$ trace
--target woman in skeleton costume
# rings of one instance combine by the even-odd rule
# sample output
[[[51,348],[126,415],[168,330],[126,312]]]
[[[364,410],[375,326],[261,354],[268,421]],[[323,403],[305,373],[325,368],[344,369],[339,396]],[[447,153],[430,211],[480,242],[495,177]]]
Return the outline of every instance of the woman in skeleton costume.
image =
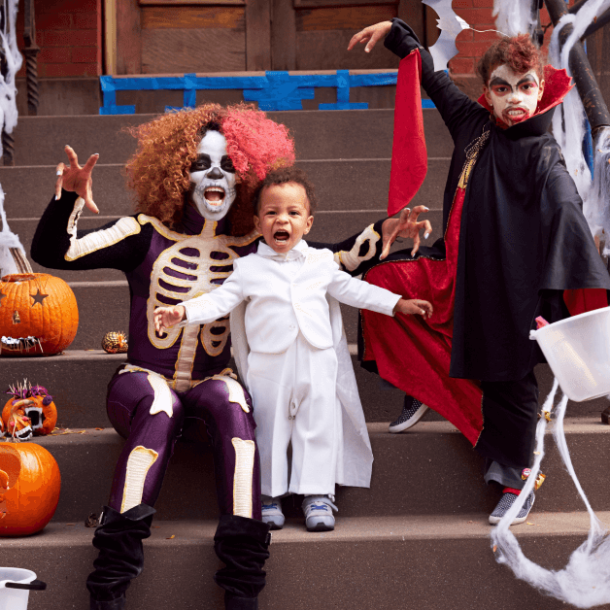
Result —
[[[73,149],[66,147],[70,166],[58,165],[57,192],[40,221],[32,246],[32,258],[43,266],[58,269],[114,268],[125,272],[131,295],[128,358],[109,383],[107,406],[109,419],[126,442],[117,464],[109,500],[92,544],[100,551],[87,582],[93,610],[117,610],[125,607],[125,591],[143,567],[142,539],[149,537],[154,507],[175,441],[181,436],[195,438],[204,424],[214,453],[217,494],[221,515],[214,548],[226,567],[218,571],[214,580],[225,589],[225,603],[228,610],[251,610],[257,608],[257,597],[264,585],[263,565],[268,555],[268,526],[261,522],[260,476],[250,398],[226,367],[231,356],[228,318],[204,325],[155,333],[153,315],[155,307],[175,304],[213,290],[231,273],[234,259],[256,251],[259,235],[254,232],[250,195],[269,170],[294,163],[293,144],[285,128],[266,118],[263,113],[242,105],[224,109],[217,105],[205,105],[196,109],[168,114],[132,130],[140,145],[127,166],[129,183],[137,195],[137,213],[88,232],[76,229],[84,205],[97,213],[91,190],[91,173],[98,157],[94,154],[81,169]],[[382,248],[382,222],[337,245],[319,245],[333,250],[341,268],[357,276],[364,262],[378,258]],[[412,238],[421,227],[411,224],[401,235]]]
[[[426,322],[390,319],[363,311],[364,365],[407,393],[402,417],[395,424],[401,430],[415,424],[427,404],[457,426],[485,459],[485,480],[500,483],[504,493],[489,522],[497,523],[514,502],[525,482],[532,459],[538,404],[538,388],[533,368],[544,359],[535,342],[528,339],[536,317],[540,315],[552,322],[574,313],[607,305],[606,290],[610,289],[610,278],[600,258],[582,212],[582,202],[555,140],[547,132],[554,110],[572,86],[566,73],[542,64],[540,54],[527,35],[503,39],[493,44],[478,65],[485,91],[477,103],[461,92],[444,71],[435,72],[430,54],[420,44],[412,29],[399,19],[368,27],[352,38],[350,49],[361,41],[369,52],[378,40],[385,38],[385,46],[402,58],[400,71],[417,62],[422,84],[449,129],[455,145],[444,197],[443,218],[444,237],[415,257],[408,251],[395,253],[366,273],[366,280],[408,297],[411,291],[434,304],[435,314]],[[534,501],[533,491],[515,522],[524,522]]]

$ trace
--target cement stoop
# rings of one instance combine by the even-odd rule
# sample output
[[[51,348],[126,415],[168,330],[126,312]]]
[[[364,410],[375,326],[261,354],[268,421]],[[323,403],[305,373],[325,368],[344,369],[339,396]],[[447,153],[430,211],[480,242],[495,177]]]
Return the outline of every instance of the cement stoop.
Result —
[[[555,610],[573,607],[540,594],[530,586],[516,579],[510,570],[495,563],[490,542],[490,526],[481,514],[437,517],[338,518],[335,532],[307,533],[300,519],[290,520],[284,530],[273,533],[267,569],[267,585],[260,597],[260,610],[310,610],[318,607],[360,610],[403,608],[409,610],[467,610],[499,608],[503,610],[520,610],[525,607],[541,610]],[[215,521],[166,522],[153,520],[152,536],[145,542],[145,570],[128,591],[128,610],[163,608],[174,610],[221,610],[222,594],[211,578],[220,565],[212,549]],[[79,523],[51,523],[42,534],[27,538],[2,540],[2,547],[10,556],[12,565],[26,565],[48,584],[48,590],[30,595],[30,610],[62,610],[89,607],[84,583],[96,553],[90,542],[94,532]],[[585,540],[588,528],[587,514],[541,513],[532,516],[527,523],[512,528],[527,557],[550,569],[562,569],[573,550]],[[601,521],[610,522],[610,512],[600,513]]]

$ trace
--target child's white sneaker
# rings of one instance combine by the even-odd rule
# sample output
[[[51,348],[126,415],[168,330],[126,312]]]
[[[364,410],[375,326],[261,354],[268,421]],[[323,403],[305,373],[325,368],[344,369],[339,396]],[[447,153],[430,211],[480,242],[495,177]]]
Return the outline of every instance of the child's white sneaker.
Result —
[[[329,531],[334,530],[335,520],[333,514],[333,509],[338,512],[338,508],[334,505],[329,497],[324,495],[310,495],[305,497],[302,504],[302,508],[306,519],[306,527],[308,531]]]
[[[280,498],[272,498],[268,496],[261,496],[262,504],[262,521],[270,526],[271,530],[275,530],[282,529],[285,522],[285,517],[282,511]]]

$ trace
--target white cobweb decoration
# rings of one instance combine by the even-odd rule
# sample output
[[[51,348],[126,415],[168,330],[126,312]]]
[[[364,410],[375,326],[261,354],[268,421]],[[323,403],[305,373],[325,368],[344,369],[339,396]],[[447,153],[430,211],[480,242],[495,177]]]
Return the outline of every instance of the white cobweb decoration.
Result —
[[[18,114],[16,102],[17,91],[15,77],[22,64],[22,57],[17,47],[16,34],[16,20],[18,8],[18,0],[7,0],[3,3],[8,14],[5,23],[4,31],[0,31],[0,39],[6,59],[8,69],[6,77],[0,76],[0,128],[4,128],[7,133],[11,133],[17,124]],[[11,232],[8,224],[4,207],[5,195],[0,185],[0,218],[2,225],[0,231],[0,276],[20,272],[10,250],[20,250],[25,261],[25,251],[17,235]],[[2,143],[0,138],[0,158],[2,155]]]
[[[422,3],[427,5],[434,9],[439,17],[437,21],[437,27],[442,31],[436,43],[428,49],[433,59],[435,71],[446,70],[448,61],[458,53],[455,41],[456,37],[462,30],[470,27],[468,23],[453,11],[451,0],[422,0]]]
[[[605,529],[593,511],[573,468],[566,441],[563,424],[568,398],[564,395],[556,410],[556,416],[553,435],[563,461],[588,511],[590,520],[590,529],[586,541],[573,552],[565,568],[558,570],[545,569],[527,558],[509,527],[533,489],[544,454],[544,439],[547,423],[547,415],[550,414],[559,383],[555,380],[553,387],[543,406],[543,417],[539,420],[536,431],[536,458],[525,486],[511,508],[491,533],[492,547],[498,563],[508,565],[517,577],[546,594],[579,608],[589,608],[610,603],[610,540]]]
[[[499,31],[510,37],[525,33],[530,34],[534,31],[536,24],[532,10],[533,4],[532,0],[494,0],[494,7],[492,15],[496,19],[495,24]]]
[[[582,144],[585,133],[586,116],[582,102],[575,87],[568,94],[553,118],[553,133],[562,150],[568,171],[574,180],[583,202],[583,211],[593,235],[600,238],[605,234],[606,254],[610,253],[610,214],[608,208],[610,204],[610,164],[606,163],[610,156],[607,127],[597,134],[594,150],[594,166],[595,182],[592,182],[591,173],[584,156]],[[610,8],[610,0],[589,0],[576,15],[570,14],[564,15],[554,28],[549,49],[549,56],[555,68],[564,68],[571,75],[569,64],[569,55],[573,46],[582,36],[589,25],[604,12]],[[569,22],[574,29],[560,50],[559,33]]]

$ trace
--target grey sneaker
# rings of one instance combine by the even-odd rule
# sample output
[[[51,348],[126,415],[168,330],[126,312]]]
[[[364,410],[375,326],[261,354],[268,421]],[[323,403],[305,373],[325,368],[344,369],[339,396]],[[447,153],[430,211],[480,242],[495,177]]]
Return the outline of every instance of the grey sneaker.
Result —
[[[266,496],[261,496],[262,504],[262,519],[263,523],[269,524],[271,530],[278,530],[283,528],[285,521],[285,517],[282,511],[280,498],[273,498]]]
[[[489,523],[495,525],[504,517],[515,501],[518,496],[510,492],[505,492],[502,496],[497,505],[489,517]],[[517,516],[512,522],[511,525],[519,524],[525,522],[530,512],[535,500],[534,492],[532,491],[526,500],[523,506]]]
[[[414,398],[410,396],[405,396],[402,413],[396,420],[389,425],[389,433],[399,433],[415,425],[423,416],[429,407]]]
[[[302,505],[302,509],[306,519],[306,527],[308,531],[330,531],[334,530],[335,520],[333,514],[333,510],[338,511],[337,507],[334,505],[328,496],[320,495],[316,496],[315,495],[305,496]]]

